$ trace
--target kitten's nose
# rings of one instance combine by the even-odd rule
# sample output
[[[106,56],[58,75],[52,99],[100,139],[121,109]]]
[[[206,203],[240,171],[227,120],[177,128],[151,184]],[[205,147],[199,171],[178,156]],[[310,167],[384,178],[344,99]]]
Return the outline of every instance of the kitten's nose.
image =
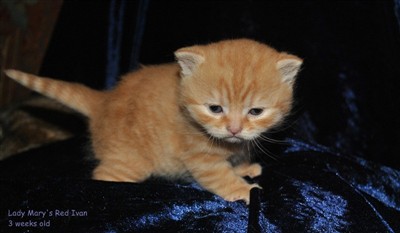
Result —
[[[234,137],[237,133],[238,134],[242,131],[242,127],[240,126],[237,127],[229,126],[228,125],[227,129]]]

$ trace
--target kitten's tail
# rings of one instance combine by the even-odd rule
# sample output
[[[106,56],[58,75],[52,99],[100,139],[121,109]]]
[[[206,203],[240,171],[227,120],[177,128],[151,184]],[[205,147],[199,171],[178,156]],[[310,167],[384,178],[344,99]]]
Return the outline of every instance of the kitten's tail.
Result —
[[[79,112],[90,118],[93,114],[96,108],[100,105],[102,100],[105,93],[95,90],[89,88],[81,84],[68,82],[41,77],[15,70],[10,69],[5,71],[6,75],[24,86],[29,88],[46,96],[54,99]]]

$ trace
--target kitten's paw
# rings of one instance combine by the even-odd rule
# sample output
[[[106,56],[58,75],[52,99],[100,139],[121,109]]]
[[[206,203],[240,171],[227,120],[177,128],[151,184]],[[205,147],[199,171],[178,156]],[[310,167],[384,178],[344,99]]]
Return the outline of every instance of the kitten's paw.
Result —
[[[262,166],[260,164],[256,163],[249,165],[249,167],[248,171],[246,175],[250,177],[250,178],[254,178],[260,176],[262,173]]]
[[[261,175],[262,173],[262,167],[261,165],[257,163],[252,163],[254,164],[242,164],[234,168],[234,172],[238,175],[243,177],[246,176],[251,177],[249,178],[254,178]]]
[[[262,189],[262,187],[257,184],[247,184],[237,189],[233,190],[234,191],[224,197],[223,198],[227,201],[233,202],[236,201],[241,200],[245,201],[248,206],[250,202],[250,190],[253,188],[257,188]]]

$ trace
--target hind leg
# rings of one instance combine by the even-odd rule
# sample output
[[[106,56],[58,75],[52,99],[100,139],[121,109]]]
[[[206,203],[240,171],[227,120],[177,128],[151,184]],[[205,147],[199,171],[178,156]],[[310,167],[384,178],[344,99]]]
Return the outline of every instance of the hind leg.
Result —
[[[103,159],[93,172],[93,179],[98,180],[110,181],[123,182],[134,182],[136,183],[141,182],[149,178],[153,171],[153,168],[149,162],[139,158],[140,159],[131,159],[128,161],[116,159]]]

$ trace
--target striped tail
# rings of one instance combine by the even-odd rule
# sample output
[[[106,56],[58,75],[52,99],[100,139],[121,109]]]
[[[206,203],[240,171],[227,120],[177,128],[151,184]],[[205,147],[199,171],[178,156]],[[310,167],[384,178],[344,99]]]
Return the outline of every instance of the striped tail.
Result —
[[[24,86],[29,88],[46,96],[56,100],[73,109],[83,114],[88,117],[91,117],[94,113],[96,108],[101,104],[104,94],[103,92],[91,89],[81,84],[68,82],[35,76],[35,75],[25,73],[20,71],[10,69],[5,71],[6,75]]]

